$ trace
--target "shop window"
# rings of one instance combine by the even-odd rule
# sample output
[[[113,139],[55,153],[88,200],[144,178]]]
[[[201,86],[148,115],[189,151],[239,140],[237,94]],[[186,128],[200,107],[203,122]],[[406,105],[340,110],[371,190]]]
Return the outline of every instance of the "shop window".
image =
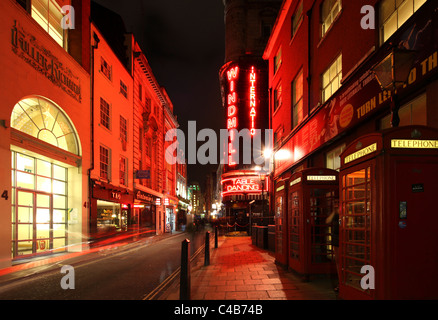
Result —
[[[401,107],[398,112],[400,120],[399,126],[418,125],[427,125],[427,107],[426,94],[422,94],[422,95],[413,100],[406,104]],[[391,113],[380,120],[380,130],[391,128]]]
[[[119,162],[119,183],[124,186],[126,186],[128,185],[127,176],[128,178],[127,171],[127,167],[128,163],[126,158],[121,156]]]
[[[277,53],[275,57],[274,58],[274,74],[276,73],[280,66],[282,62],[282,53],[281,48],[280,48]]]
[[[62,110],[57,106],[41,97],[30,97],[22,100],[15,105],[11,117],[11,127],[15,129],[59,148],[77,155],[79,154],[79,147],[77,137],[73,126]]]
[[[341,86],[342,72],[342,53],[336,59],[321,76],[321,82],[322,86],[321,91],[322,99],[322,103],[326,102]]]
[[[110,104],[102,98],[100,98],[100,124],[104,126],[105,128],[110,129]]]
[[[292,128],[295,128],[303,119],[303,111],[304,113],[303,106],[303,71],[300,71],[299,75],[293,80],[292,85]]]
[[[388,40],[391,36],[393,34],[427,1],[425,0],[384,0],[380,2],[379,9],[380,42],[381,45]]]
[[[274,111],[275,111],[281,106],[282,102],[282,87],[281,82],[280,85],[279,83],[274,91]]]
[[[101,65],[100,69],[101,73],[102,73],[110,80],[112,80],[112,68],[106,60],[102,57],[101,58]]]
[[[300,1],[299,5],[298,6],[295,11],[296,12],[292,15],[291,28],[291,37],[292,39],[295,35],[303,20],[303,1]]]
[[[325,0],[322,5],[321,12],[321,37],[323,37],[327,32],[337,17],[340,13],[342,8],[342,4],[341,0]]]
[[[110,160],[111,154],[110,149],[107,148],[103,146],[100,146],[100,177],[107,180],[110,180]]]
[[[346,145],[344,144],[328,152],[326,156],[326,166],[327,168],[339,171],[341,164],[340,155],[345,149]]]
[[[67,31],[62,28],[61,23],[63,18],[63,14],[61,12],[61,6],[54,0],[31,0],[31,16],[61,47],[66,48],[67,41]],[[63,1],[63,5],[70,4],[65,2],[67,1]]]
[[[121,80],[120,81],[120,93],[126,98],[128,98],[128,88],[126,84]]]

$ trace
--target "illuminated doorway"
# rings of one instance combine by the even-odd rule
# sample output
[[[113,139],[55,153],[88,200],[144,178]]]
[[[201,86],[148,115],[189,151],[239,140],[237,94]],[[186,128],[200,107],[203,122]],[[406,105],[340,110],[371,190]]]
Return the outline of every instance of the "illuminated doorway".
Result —
[[[21,100],[14,107],[11,117],[11,136],[12,140],[11,149],[11,195],[12,247],[11,254],[13,259],[43,253],[50,253],[66,251],[71,243],[81,243],[81,211],[82,198],[77,196],[82,194],[81,175],[78,169],[81,157],[78,138],[73,126],[63,111],[53,103],[46,99],[36,96]]]

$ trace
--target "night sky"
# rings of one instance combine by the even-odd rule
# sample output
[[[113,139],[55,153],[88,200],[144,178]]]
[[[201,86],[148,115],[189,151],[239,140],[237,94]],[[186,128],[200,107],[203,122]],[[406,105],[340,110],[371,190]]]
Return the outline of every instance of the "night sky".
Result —
[[[119,14],[124,21],[127,31],[133,33],[150,63],[153,72],[159,84],[165,88],[174,106],[174,113],[177,117],[181,129],[187,133],[188,121],[196,121],[196,127],[198,131],[203,128],[210,128],[217,131],[224,126],[221,120],[223,116],[219,83],[219,69],[224,63],[225,44],[224,23],[224,6],[221,0],[94,0],[94,1]],[[188,165],[188,182],[197,181],[202,185],[206,174],[217,169],[216,165],[196,165]]]

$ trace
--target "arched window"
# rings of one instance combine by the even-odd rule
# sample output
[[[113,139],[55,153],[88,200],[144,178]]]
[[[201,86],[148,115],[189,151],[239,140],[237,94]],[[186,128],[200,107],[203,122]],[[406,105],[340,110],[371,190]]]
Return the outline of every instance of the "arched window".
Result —
[[[51,102],[41,97],[31,97],[19,101],[14,107],[11,117],[11,127],[52,145],[79,156],[79,149],[78,142],[74,128],[70,121],[61,109]]]

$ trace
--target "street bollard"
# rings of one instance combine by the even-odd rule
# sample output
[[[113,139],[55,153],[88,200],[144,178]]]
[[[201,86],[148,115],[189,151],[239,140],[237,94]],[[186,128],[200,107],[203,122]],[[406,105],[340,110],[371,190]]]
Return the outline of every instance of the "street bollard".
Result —
[[[218,248],[218,227],[216,224],[215,229],[215,248]]]
[[[186,239],[182,241],[181,252],[181,258],[180,281],[180,300],[191,300],[190,292],[191,294],[191,285],[190,262],[190,240]]]
[[[210,232],[208,231],[206,232],[205,243],[205,253],[204,266],[208,266],[210,263]]]

